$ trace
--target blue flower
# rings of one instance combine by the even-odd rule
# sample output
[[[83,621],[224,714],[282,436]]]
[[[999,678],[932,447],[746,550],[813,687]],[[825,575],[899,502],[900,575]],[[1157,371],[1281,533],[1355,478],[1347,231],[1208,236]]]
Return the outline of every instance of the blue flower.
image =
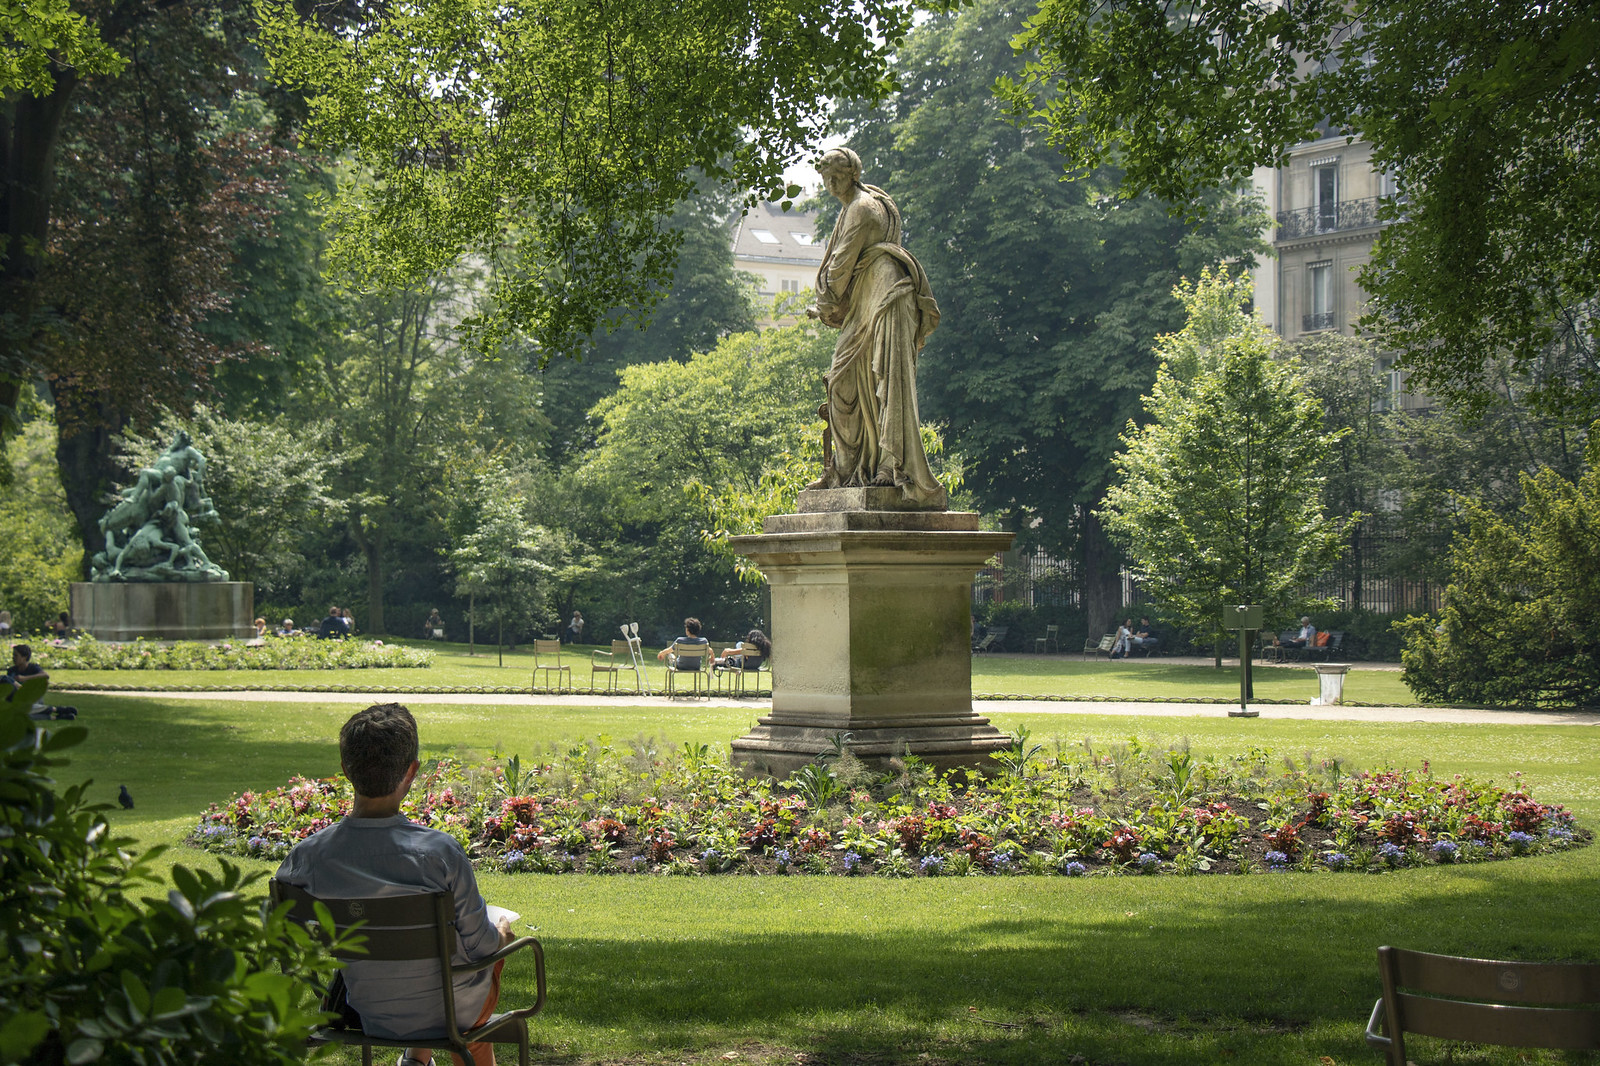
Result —
[[[636,870],[642,868],[648,864],[648,860],[645,856],[637,855],[631,859],[631,864]]]
[[[1440,863],[1454,862],[1458,855],[1459,847],[1454,841],[1446,840],[1439,840],[1430,845],[1429,849]]]
[[[1335,851],[1325,853],[1323,860],[1328,869],[1336,871],[1342,870],[1348,867],[1350,860],[1346,854]]]
[[[1139,856],[1137,862],[1142,872],[1153,872],[1159,869],[1161,861],[1159,857],[1152,853],[1144,853]]]
[[[1383,861],[1392,866],[1397,866],[1402,864],[1405,858],[1405,850],[1394,843],[1386,841],[1378,849],[1378,855]]]
[[[780,867],[786,867],[792,863],[792,854],[787,848],[781,848],[774,851],[773,856],[775,863]]]
[[[1507,842],[1515,853],[1522,854],[1534,843],[1533,835],[1520,831],[1513,831],[1507,835]]]
[[[709,864],[715,863],[720,857],[719,852],[714,848],[708,848],[701,854],[700,859],[702,863]]]
[[[1081,876],[1087,874],[1087,868],[1083,863],[1076,861],[1070,861],[1060,867],[1062,874],[1072,877]]]
[[[526,859],[526,854],[521,850],[513,849],[506,852],[502,858],[502,867],[507,872],[512,872],[522,868]]]
[[[250,837],[247,842],[247,845],[251,851],[259,851],[265,848],[269,842],[264,836],[255,835]]]
[[[1264,860],[1268,870],[1279,871],[1289,868],[1289,859],[1286,852],[1274,850],[1270,850],[1265,853]]]
[[[861,861],[861,856],[852,850],[844,854],[842,858],[843,865],[846,873],[852,873],[856,871]]]
[[[922,858],[919,865],[921,870],[930,876],[934,876],[939,875],[942,871],[944,860],[942,856],[938,855],[927,855]]]
[[[994,866],[998,869],[1008,869],[1013,865],[1014,857],[1010,851],[997,851],[993,854],[992,861]]]
[[[1562,841],[1569,841],[1573,838],[1573,834],[1571,830],[1563,827],[1553,826],[1547,829],[1547,837],[1553,840]]]

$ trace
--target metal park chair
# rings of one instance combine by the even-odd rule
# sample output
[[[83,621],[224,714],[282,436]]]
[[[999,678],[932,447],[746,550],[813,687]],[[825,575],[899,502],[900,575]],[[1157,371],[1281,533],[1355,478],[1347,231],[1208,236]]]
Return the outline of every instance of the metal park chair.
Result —
[[[275,879],[269,884],[273,904],[291,903],[290,919],[302,925],[320,924],[318,902],[338,929],[335,935],[354,930],[362,940],[350,950],[337,950],[335,956],[345,961],[366,960],[389,962],[437,960],[445,1025],[440,1033],[422,1037],[392,1038],[372,1036],[363,1031],[358,1017],[342,1017],[313,1031],[307,1042],[313,1046],[328,1044],[360,1045],[363,1066],[372,1066],[372,1049],[419,1047],[452,1051],[471,1063],[467,1047],[471,1043],[517,1043],[519,1066],[529,1066],[530,1048],[527,1019],[541,1010],[547,997],[543,948],[535,937],[522,936],[484,960],[457,966],[450,961],[456,944],[453,895],[447,891],[365,899],[319,899],[299,887]],[[481,1025],[461,1029],[456,1009],[452,978],[457,974],[483,970],[519,951],[532,947],[536,972],[536,998],[532,1006],[497,1012]]]
[[[1383,993],[1374,1006],[1365,1032],[1368,1044],[1384,1050],[1389,1066],[1407,1066],[1406,1033],[1501,1046],[1580,1050],[1600,1050],[1600,964],[1507,962],[1446,956],[1384,946],[1377,949]]]

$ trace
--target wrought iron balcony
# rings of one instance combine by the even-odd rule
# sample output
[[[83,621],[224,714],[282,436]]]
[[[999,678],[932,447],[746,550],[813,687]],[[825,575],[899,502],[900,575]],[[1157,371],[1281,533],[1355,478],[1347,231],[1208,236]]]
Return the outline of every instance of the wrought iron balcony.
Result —
[[[1379,197],[1365,198],[1315,206],[1293,211],[1279,212],[1276,217],[1277,229],[1275,240],[1281,241],[1374,226],[1378,224],[1377,212],[1379,203]]]
[[[1322,330],[1334,329],[1337,325],[1335,312],[1322,312],[1302,315],[1302,332],[1307,333]]]

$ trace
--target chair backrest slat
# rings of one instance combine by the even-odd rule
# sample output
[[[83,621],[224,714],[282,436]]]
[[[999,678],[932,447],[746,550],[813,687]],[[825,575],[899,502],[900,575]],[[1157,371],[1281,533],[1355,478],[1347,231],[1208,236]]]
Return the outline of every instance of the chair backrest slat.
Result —
[[[1556,1049],[1592,1049],[1600,1047],[1600,1012],[1590,1010],[1531,1007],[1437,999],[1402,992],[1398,996],[1403,1029],[1408,1033],[1476,1043]]]
[[[679,642],[675,641],[673,647],[673,655],[680,657],[696,658],[700,660],[699,668],[703,669],[712,655],[710,644],[699,644]]]
[[[454,928],[449,923],[453,905],[450,892],[356,899],[322,899],[340,931],[362,922],[356,933],[366,939],[355,949],[334,953],[345,960],[402,961],[439,958],[441,954],[441,930],[444,937],[443,954],[448,956],[455,946]],[[275,902],[292,902],[291,919],[302,924],[315,923],[314,897],[303,889],[275,879],[272,883]]]
[[[1532,963],[1461,958],[1392,948],[1397,986],[1432,994],[1494,1003],[1581,1004],[1600,1005],[1600,964],[1576,963]]]

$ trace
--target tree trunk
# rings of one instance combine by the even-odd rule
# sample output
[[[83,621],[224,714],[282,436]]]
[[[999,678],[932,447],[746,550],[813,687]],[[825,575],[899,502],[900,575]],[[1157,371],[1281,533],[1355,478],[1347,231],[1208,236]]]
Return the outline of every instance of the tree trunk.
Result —
[[[363,515],[357,514],[352,516],[350,524],[353,535],[365,558],[368,576],[368,596],[369,632],[374,635],[387,635],[383,604],[384,574],[384,533],[382,527],[375,523],[365,528],[362,523]]]
[[[112,493],[120,472],[113,459],[112,437],[124,428],[126,419],[122,412],[108,404],[77,396],[68,388],[58,388],[55,393],[58,423],[58,435],[56,453],[61,479],[68,505],[77,523],[84,548],[80,569],[85,580],[90,576],[90,558],[104,547],[104,537],[98,524],[108,509],[107,497]]]
[[[1089,508],[1080,508],[1079,560],[1080,564],[1081,598],[1086,627],[1085,640],[1097,640],[1112,627],[1123,608],[1119,575],[1121,557],[1110,542],[1099,520]]]
[[[37,372],[30,357],[41,337],[35,283],[39,266],[39,252],[47,242],[55,171],[55,150],[62,122],[78,81],[73,71],[56,69],[54,90],[41,98],[22,93],[8,97],[0,110],[0,225],[0,306],[10,320],[0,334],[0,413],[16,409],[23,381]],[[4,443],[5,421],[0,418],[0,443]]]

